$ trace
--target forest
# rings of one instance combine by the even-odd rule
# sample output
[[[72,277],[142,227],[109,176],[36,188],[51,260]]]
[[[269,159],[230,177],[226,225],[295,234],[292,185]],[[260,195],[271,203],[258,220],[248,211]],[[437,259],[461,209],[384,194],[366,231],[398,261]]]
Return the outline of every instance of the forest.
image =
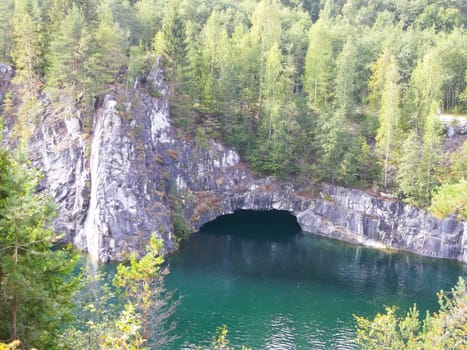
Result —
[[[24,160],[17,160],[4,151],[0,151],[0,350],[45,349],[147,350],[169,345],[177,336],[177,325],[171,316],[183,300],[178,294],[165,288],[164,281],[169,271],[164,255],[162,241],[153,236],[146,246],[146,254],[140,260],[132,253],[128,263],[119,263],[113,276],[103,275],[90,266],[83,266],[82,262],[78,264],[79,256],[70,246],[59,246],[55,244],[56,235],[47,225],[54,218],[54,208],[49,199],[36,191],[40,175],[28,168]],[[384,313],[377,313],[374,320],[355,315],[356,333],[353,342],[362,349],[463,349],[466,344],[466,323],[467,297],[465,280],[460,276],[458,282],[450,292],[439,291],[438,296],[439,310],[432,314],[428,313],[423,317],[415,304],[405,313],[396,312],[396,307],[386,307]],[[251,349],[244,346],[238,347],[230,345],[228,330],[225,326],[219,326],[206,347],[190,344],[190,349],[218,350]]]
[[[467,42],[464,31],[467,24],[467,8],[458,1],[410,0],[320,0],[207,1],[201,0],[166,1],[158,0],[4,0],[0,5],[0,60],[12,64],[16,70],[15,82],[21,97],[6,98],[5,113],[12,109],[20,124],[26,125],[38,113],[38,98],[43,93],[58,102],[61,95],[69,95],[86,111],[91,111],[95,100],[118,84],[128,92],[139,78],[143,81],[153,57],[161,57],[170,86],[170,101],[174,122],[181,133],[200,140],[215,139],[236,148],[258,174],[285,178],[302,176],[317,182],[321,181],[394,193],[414,205],[431,208],[438,217],[455,212],[466,217],[463,198],[445,199],[466,191],[467,147],[462,139],[453,146],[445,146],[443,131],[437,117],[440,113],[457,114],[462,119],[467,111]],[[21,139],[28,139],[28,131],[19,125]]]
[[[116,92],[122,103],[130,99],[133,87],[143,83],[155,57],[159,57],[170,86],[170,103],[173,120],[180,135],[202,141],[214,139],[235,148],[258,175],[307,179],[391,193],[416,206],[429,208],[437,217],[452,214],[467,218],[467,143],[464,135],[447,142],[439,114],[455,115],[456,120],[467,120],[467,5],[459,0],[22,0],[0,0],[0,60],[16,69],[13,84],[2,105],[2,114],[16,117],[15,132],[24,146],[32,135],[30,125],[38,122],[45,96],[57,105],[71,101],[91,117],[101,94]],[[101,306],[116,296],[103,287],[92,301],[76,306],[77,289],[93,289],[100,282],[69,278],[78,258],[68,247],[56,247],[54,233],[45,226],[53,217],[53,206],[35,190],[40,177],[20,160],[0,151],[0,339],[7,342],[20,338],[25,348],[63,348],[142,349],[146,347],[151,299],[166,301],[156,313],[164,322],[176,305],[163,287],[164,268],[160,242],[151,239],[145,259],[119,266],[113,285],[121,294],[121,308],[114,315]],[[465,283],[460,282],[449,298],[440,293],[440,314],[428,317],[422,327],[415,307],[403,318],[396,318],[391,307],[373,323],[359,317],[357,339],[362,348],[402,348],[410,339],[412,348],[443,339],[452,347],[465,335]],[[226,329],[221,327],[212,342],[212,349],[229,349]],[[64,329],[73,320],[76,307],[85,315],[83,323]],[[0,349],[19,346],[0,343]],[[158,340],[170,341],[163,333]],[[385,344],[384,335],[393,335]],[[156,98],[159,91],[148,91]]]

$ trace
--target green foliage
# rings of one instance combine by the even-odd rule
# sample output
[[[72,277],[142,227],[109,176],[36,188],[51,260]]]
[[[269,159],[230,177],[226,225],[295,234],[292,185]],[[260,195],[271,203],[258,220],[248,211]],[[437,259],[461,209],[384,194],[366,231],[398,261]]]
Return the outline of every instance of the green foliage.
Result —
[[[396,316],[396,307],[386,307],[386,312],[382,314],[378,313],[373,321],[363,317],[355,316],[357,327],[356,342],[362,350],[379,349],[464,349],[467,345],[467,296],[464,278],[460,278],[457,284],[449,294],[442,291],[438,292],[439,312],[432,315],[427,314],[424,320],[420,321],[418,311],[415,304],[404,317]]]
[[[180,206],[178,206],[173,216],[173,222],[174,232],[181,240],[186,239],[189,237],[192,232],[192,231],[185,219],[183,215],[182,210]]]
[[[54,214],[53,208],[47,198],[35,193],[39,178],[35,171],[27,168],[26,164],[15,160],[3,151],[0,154],[0,232],[0,292],[2,296],[0,300],[0,339],[20,339],[28,348],[32,344],[40,348],[54,347],[57,342],[56,333],[72,319],[72,296],[77,286],[77,279],[70,277],[78,257],[67,248],[52,249],[56,236],[47,226]]]
[[[440,60],[441,59],[437,50],[432,49],[424,56],[422,61],[418,62],[412,73],[410,85],[411,91],[412,92],[411,97],[415,108],[411,111],[408,112],[412,114],[411,122],[415,131],[419,132],[425,128],[426,118],[437,111],[432,108],[432,103],[440,104],[442,99],[442,70]]]
[[[419,137],[415,131],[411,132],[404,142],[402,148],[402,154],[399,160],[399,167],[397,177],[397,182],[400,190],[403,194],[408,202],[412,204],[425,207],[429,205],[432,194],[438,183],[437,177],[438,169],[440,165],[441,142],[440,137],[440,129],[435,114],[437,104],[432,104],[431,111],[425,119],[424,131],[423,137]]]
[[[461,147],[452,153],[448,154],[450,166],[443,182],[452,183],[458,182],[463,179],[467,178],[467,139]]]
[[[107,84],[114,82],[121,67],[125,67],[127,58],[126,56],[127,42],[129,36],[128,32],[124,31],[119,23],[115,21],[109,4],[105,1],[98,7],[98,13],[99,23],[93,35],[93,43],[92,52],[87,63],[87,69],[89,73],[90,90],[94,96],[101,94],[107,91]]]
[[[349,36],[349,37],[337,59],[336,90],[336,104],[348,114],[352,113],[355,107],[357,100],[357,69],[359,68],[357,63],[359,59],[359,52],[355,44],[355,38]]]
[[[339,109],[335,114],[331,115],[322,113],[318,123],[317,148],[318,159],[315,166],[310,167],[311,174],[314,179],[341,183],[351,186],[368,186],[379,176],[379,168],[375,156],[370,152],[370,148],[363,136],[353,136],[345,126],[346,124],[345,112]]]
[[[230,345],[230,342],[228,338],[228,330],[226,325],[222,325],[224,326],[217,327],[215,334],[215,335],[212,340],[209,348],[206,348],[206,350],[232,350],[236,349],[234,347]],[[242,345],[240,349],[243,350],[251,350],[251,348],[246,347]],[[197,347],[197,349],[201,349],[201,347]]]
[[[21,347],[21,343],[19,340],[15,340],[9,343],[0,343],[0,350],[15,350],[20,348]],[[33,348],[32,350],[34,350]]]
[[[333,40],[332,36],[331,25],[327,20],[320,19],[310,28],[308,50],[306,55],[304,87],[309,96],[310,102],[313,107],[318,109],[326,105],[331,101],[334,88],[334,80],[335,62],[333,52]]]
[[[163,13],[161,10],[164,2],[160,0],[140,0],[134,4],[135,16],[139,22],[138,31],[139,36],[139,40],[145,48],[150,49],[152,45],[152,42],[157,31],[161,24]]]
[[[144,350],[149,349],[143,345],[146,343],[141,334],[141,322],[131,302],[125,305],[125,307],[120,316],[115,323],[116,333],[111,333],[113,332],[103,334],[100,340],[100,349],[105,350]]]
[[[36,0],[25,1],[15,0],[14,5],[14,15],[12,21],[12,26],[13,46],[10,54],[16,69],[15,76],[13,80],[21,96],[21,100],[17,105],[15,111],[18,121],[14,128],[15,136],[19,138],[22,144],[26,144],[31,136],[31,123],[35,122],[35,118],[40,110],[37,98],[39,90],[40,84],[39,80],[43,61],[41,42],[41,29],[39,4]]]
[[[465,39],[465,32],[456,29],[451,33],[440,40],[437,46],[440,58],[443,83],[442,93],[441,97],[443,101],[442,106],[443,110],[463,113],[467,113],[467,101],[462,98],[463,91],[467,89],[466,73],[467,59],[467,43]]]
[[[158,347],[169,342],[174,338],[169,334],[175,327],[175,323],[165,324],[174,311],[177,304],[173,298],[173,293],[166,291],[164,284],[164,278],[169,272],[168,267],[164,266],[164,258],[162,254],[163,242],[153,235],[147,245],[147,253],[139,261],[132,253],[129,265],[120,264],[117,269],[117,273],[112,282],[125,302],[125,311],[122,315],[123,319],[118,327],[129,327],[129,336],[131,344],[139,349],[141,345]],[[151,337],[148,336],[151,330]]]
[[[438,182],[456,182],[449,179],[450,167],[443,176],[436,168],[440,154],[442,139],[429,124],[435,104],[443,112],[464,112],[467,108],[467,41],[465,37],[467,18],[462,2],[426,0],[402,1],[317,1],[243,0],[235,3],[222,0],[207,1],[117,0],[3,0],[0,5],[0,57],[14,63],[16,70],[14,88],[19,94],[11,99],[8,113],[16,116],[15,134],[26,144],[41,111],[43,77],[51,95],[61,93],[73,95],[73,99],[86,113],[102,93],[119,91],[113,85],[124,85],[126,100],[136,95],[131,90],[136,81],[144,84],[149,58],[160,55],[170,87],[170,104],[175,126],[190,137],[200,136],[198,130],[208,130],[206,138],[215,138],[236,148],[244,159],[249,161],[257,173],[284,177],[302,175],[352,186],[369,186],[379,175],[378,164],[384,165],[382,187],[401,191],[414,203],[426,205]],[[417,181],[424,184],[422,199],[411,200],[417,187],[407,190],[407,184],[411,182],[408,156],[400,151],[406,136],[413,132],[418,135],[425,173]],[[148,92],[156,98],[160,94],[148,88]]]
[[[174,182],[169,191],[169,203],[172,213],[173,229],[178,241],[188,238],[192,231],[184,216],[183,209],[182,195],[178,190],[177,186]],[[202,151],[202,143],[197,145]]]
[[[16,70],[15,80],[19,83],[25,85],[24,92],[30,91],[33,92],[37,89],[35,85],[38,80],[40,71],[41,63],[40,29],[38,1],[27,1],[15,0],[15,9],[13,19],[13,31],[14,47],[11,54],[12,55]]]
[[[12,41],[12,33],[10,29],[12,24],[11,25],[11,20],[13,16],[14,2],[13,0],[5,0],[0,2],[0,61],[9,62],[10,60]]]
[[[168,269],[164,264],[164,258],[161,252],[164,243],[153,236],[148,243],[146,255],[138,260],[134,254],[130,256],[130,263],[122,263],[117,266],[117,271],[113,279],[113,288],[104,282],[109,277],[96,273],[92,268],[88,268],[85,274],[88,278],[82,279],[81,288],[84,292],[76,296],[77,313],[75,322],[63,332],[59,338],[59,348],[68,349],[115,349],[142,350],[159,347],[170,342],[174,337],[170,334],[176,324],[167,322],[179,302],[173,298],[173,293],[166,291],[164,284],[164,277],[169,273]]]
[[[154,46],[157,54],[162,57],[164,66],[166,67],[168,80],[170,85],[170,101],[173,106],[175,103],[183,68],[186,62],[187,48],[187,38],[185,24],[182,18],[179,14],[174,1],[170,1],[167,6],[170,6],[167,10],[168,13],[163,22],[162,29],[155,37]]]
[[[398,84],[399,78],[399,74],[397,64],[394,57],[386,50],[384,50],[373,69],[373,80],[375,87],[375,95],[380,96],[379,107],[379,118],[380,122],[376,137],[376,146],[384,157],[384,187],[387,188],[389,180],[388,176],[390,161],[396,143],[395,141],[397,134],[397,126],[400,113],[399,105],[400,101],[400,88]]]
[[[88,266],[82,270],[82,276],[79,289],[74,298],[75,310],[75,318],[74,322],[63,330],[58,338],[58,348],[63,349],[89,349],[97,350],[101,348],[101,343],[105,337],[123,336],[117,328],[116,319],[119,319],[119,315],[121,307],[113,303],[116,297],[113,291],[104,280],[107,279],[106,275],[95,272],[95,266]]]
[[[432,199],[431,205],[429,209],[434,215],[440,218],[453,214],[461,219],[466,220],[467,218],[467,180],[461,179],[459,183],[451,184],[444,184],[438,188]]]
[[[148,60],[149,60],[143,46],[139,45],[140,46],[132,46],[130,49],[130,55],[128,61],[128,65],[126,75],[126,88],[127,90],[131,87],[136,85],[136,82],[139,82],[143,76],[147,75],[148,65],[149,65]],[[160,97],[160,92],[158,96],[151,93],[153,97]],[[155,92],[156,91],[150,91]]]
[[[58,31],[55,36],[50,45],[49,69],[48,74],[49,77],[48,82],[49,85],[59,89],[69,89],[69,93],[73,96],[79,96],[85,92],[89,83],[87,75],[86,67],[90,54],[91,36],[87,31],[83,14],[75,5],[66,16],[58,24]]]
[[[216,335],[213,339],[212,341],[211,348],[214,350],[218,350],[229,349],[229,342],[227,336],[228,330],[227,328],[224,324],[222,327],[218,327],[216,330]]]

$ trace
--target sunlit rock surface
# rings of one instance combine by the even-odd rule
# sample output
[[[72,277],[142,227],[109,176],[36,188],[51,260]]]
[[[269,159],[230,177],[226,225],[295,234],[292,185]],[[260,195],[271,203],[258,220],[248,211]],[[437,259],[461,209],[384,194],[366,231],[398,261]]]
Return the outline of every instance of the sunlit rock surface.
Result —
[[[13,79],[14,73],[13,69],[9,66],[5,64],[0,63],[0,112],[1,110],[1,105],[9,88],[12,77]]]
[[[168,89],[162,70],[155,64],[148,77],[146,86],[134,89],[124,103],[112,95],[106,95],[98,109],[89,115],[84,115],[62,96],[60,105],[68,107],[55,108],[43,97],[45,113],[37,125],[29,146],[29,155],[34,165],[44,171],[43,189],[48,191],[57,203],[59,214],[54,223],[56,229],[66,234],[64,239],[102,261],[124,259],[131,252],[142,253],[151,234],[155,233],[164,240],[168,249],[175,249],[175,238],[173,234],[173,215],[177,207],[189,226],[194,230],[220,215],[232,213],[239,209],[269,210],[274,209],[288,210],[295,215],[303,230],[324,236],[380,248],[395,248],[433,257],[454,259],[467,262],[467,223],[449,218],[440,221],[427,213],[396,200],[368,194],[362,191],[327,185],[315,185],[305,181],[288,183],[270,178],[255,178],[235,151],[212,141],[199,144],[195,141],[178,138],[171,122],[168,101]],[[14,120],[5,122],[5,145],[11,145],[11,131]],[[0,68],[2,86],[7,86],[12,75],[9,69],[3,76]]]

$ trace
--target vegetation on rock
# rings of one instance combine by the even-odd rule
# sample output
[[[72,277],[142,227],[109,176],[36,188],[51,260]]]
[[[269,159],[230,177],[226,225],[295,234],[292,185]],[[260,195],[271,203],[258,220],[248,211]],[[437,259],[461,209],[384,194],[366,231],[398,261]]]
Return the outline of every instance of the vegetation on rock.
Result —
[[[86,111],[114,84],[124,83],[127,91],[135,78],[145,74],[148,56],[160,55],[170,84],[170,101],[175,123],[191,136],[197,135],[201,127],[207,134],[235,147],[258,173],[283,177],[297,175],[349,186],[370,187],[397,192],[410,203],[426,207],[441,184],[453,182],[443,176],[456,166],[451,160],[443,156],[442,139],[436,117],[439,111],[462,113],[467,112],[467,82],[466,9],[455,1],[410,1],[394,0],[383,2],[377,0],[355,1],[308,0],[289,2],[274,0],[244,0],[239,2],[192,0],[175,1],[147,0],[130,1],[104,0],[79,1],[75,0],[4,0],[1,6],[0,59],[14,64],[16,70],[14,108],[9,110],[18,118],[17,133],[26,142],[35,119],[41,112],[39,100],[43,90],[56,97],[59,92],[69,94]],[[460,162],[467,163],[465,155]]]
[[[57,104],[72,100],[81,111],[90,115],[102,95],[120,84],[128,91],[136,78],[144,75],[149,60],[159,55],[170,85],[170,102],[175,123],[188,136],[197,137],[201,147],[206,138],[218,138],[237,149],[257,173],[281,177],[298,176],[350,186],[369,187],[396,192],[409,203],[430,208],[436,216],[454,215],[466,219],[467,140],[461,135],[463,146],[449,153],[443,151],[443,134],[438,118],[440,112],[467,113],[467,9],[461,1],[439,0],[350,0],[344,1],[322,0],[242,0],[237,2],[222,0],[1,0],[0,5],[0,60],[15,66],[12,92],[5,100],[1,113],[15,117],[13,132],[24,147],[45,111],[45,99]],[[96,316],[93,304],[87,304],[90,317],[88,326],[69,328],[68,337],[57,337],[61,329],[72,320],[73,295],[78,281],[70,276],[77,258],[69,249],[51,249],[56,238],[47,227],[54,213],[46,198],[35,192],[39,179],[26,165],[0,152],[0,340],[20,340],[25,347],[62,348],[145,348],[148,344],[149,325],[164,322],[174,308],[163,286],[164,269],[160,242],[151,239],[148,254],[138,262],[133,256],[128,266],[121,265],[113,284],[122,290],[123,302],[115,323],[108,313]],[[404,319],[396,317],[394,308],[389,308],[372,322],[359,317],[357,341],[363,348],[428,348],[465,346],[465,285],[460,282],[449,299],[441,292],[439,313],[420,322],[415,306]],[[213,348],[228,348],[225,327],[213,343]],[[180,219],[181,208],[175,204],[175,224],[182,233],[187,228]],[[156,342],[168,341],[163,330]],[[156,323],[148,320],[155,307]],[[87,346],[79,338],[87,331]],[[59,99],[59,94],[68,94],[72,99]],[[154,98],[160,97],[156,91],[148,91]],[[102,301],[112,296],[104,291]]]

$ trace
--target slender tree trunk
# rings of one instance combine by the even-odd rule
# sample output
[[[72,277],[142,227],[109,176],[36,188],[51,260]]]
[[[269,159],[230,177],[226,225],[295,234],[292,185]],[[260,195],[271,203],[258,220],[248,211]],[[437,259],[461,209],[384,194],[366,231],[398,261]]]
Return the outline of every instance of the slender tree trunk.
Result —
[[[429,197],[429,186],[431,174],[432,158],[432,157],[434,150],[430,147],[428,156],[429,161],[428,162],[427,173],[425,183],[425,197],[428,201]]]
[[[388,132],[386,146],[385,157],[384,176],[384,184],[385,190],[387,187],[387,181],[388,165],[390,146],[391,127],[390,123],[389,122],[388,128]]]
[[[18,339],[17,334],[17,320],[18,300],[18,295],[17,290],[15,290],[15,294],[13,299],[12,312],[12,328],[10,340],[11,341]]]
[[[144,342],[145,345],[147,345],[148,336],[149,320],[149,316],[151,309],[152,302],[151,301],[151,296],[153,292],[151,289],[147,289],[147,290],[143,292],[143,296],[142,301],[140,305],[142,312],[142,338]],[[151,285],[151,281],[146,281],[147,285]]]
[[[148,330],[149,314],[149,310],[147,309],[143,311],[143,317],[142,326],[143,328],[142,333],[142,337],[145,343],[147,342],[148,338]]]
[[[317,95],[317,89],[318,81],[315,77],[314,95],[314,101],[312,102],[316,103]]]
[[[10,340],[12,341],[18,339],[17,334],[17,315],[19,304],[18,287],[15,282],[13,287],[14,291],[14,295],[12,305],[12,310],[11,331],[11,335]],[[17,230],[15,227],[15,241],[14,252],[15,270],[18,263],[18,237]]]
[[[262,89],[264,73],[264,41],[262,35],[261,37],[261,51],[260,55],[261,57],[260,68],[259,87],[259,94],[258,101],[259,107],[258,107],[260,115],[262,114]]]

